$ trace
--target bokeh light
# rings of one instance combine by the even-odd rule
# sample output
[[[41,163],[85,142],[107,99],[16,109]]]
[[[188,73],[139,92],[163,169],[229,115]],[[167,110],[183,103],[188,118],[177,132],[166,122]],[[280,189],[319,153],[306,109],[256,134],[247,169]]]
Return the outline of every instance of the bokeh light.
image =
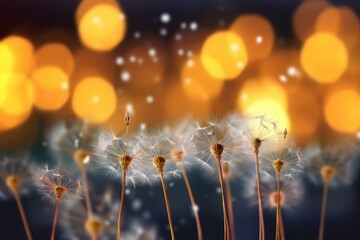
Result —
[[[114,112],[116,108],[116,104],[117,100],[115,91],[113,87],[110,83],[103,79],[98,77],[90,77],[84,79],[75,86],[75,88],[72,99],[72,106],[73,110],[77,116],[91,123],[97,124],[105,122]]]
[[[230,30],[240,36],[243,40],[245,44],[248,55],[249,61],[253,61],[257,60],[264,59],[269,56],[273,48],[274,44],[274,31],[271,23],[267,19],[260,15],[252,14],[247,15],[243,15],[239,17],[234,21],[230,27]]]
[[[78,19],[78,28],[79,36],[83,44],[89,48],[96,51],[107,51],[111,50],[119,44],[124,38],[126,30],[126,19],[124,14],[119,6],[114,4],[114,1],[109,0],[103,1],[85,0],[79,5],[77,17]]]
[[[18,36],[14,35],[4,38],[0,43],[0,73],[6,73],[15,72],[23,74],[28,75],[33,68],[35,64],[34,54],[34,50],[33,46],[31,42],[25,38]]]
[[[359,130],[360,124],[360,108],[354,106],[360,106],[360,97],[357,91],[352,88],[341,88],[328,94],[325,100],[323,111],[325,120],[330,127],[334,130],[341,133],[354,133]]]
[[[262,100],[270,100],[276,102],[282,107],[286,109],[287,107],[287,96],[285,91],[281,85],[274,79],[269,77],[260,77],[258,78],[248,79],[243,85],[238,95],[237,100],[237,106],[241,111],[245,112],[255,103]]]
[[[339,79],[346,69],[348,64],[348,53],[346,47],[340,39],[334,35],[329,33],[318,33],[313,35],[307,39],[302,48],[301,55],[301,63],[303,67],[306,72],[312,79],[321,83],[331,83],[336,81]]]
[[[238,36],[234,33],[230,31],[220,31],[214,33],[208,37],[203,45],[201,53],[201,60],[205,68],[211,76],[218,79],[227,80],[231,80],[238,76],[244,69],[247,65],[248,61],[248,56],[245,44],[243,40]]]
[[[181,75],[181,83],[182,87],[185,92],[190,98],[198,100],[207,101],[214,98],[220,94],[223,86],[223,82],[216,79],[209,75],[202,65],[201,60],[199,56],[195,56],[194,58],[189,60],[183,65]]]
[[[59,68],[69,76],[73,73],[75,66],[75,61],[73,56],[70,50],[66,45],[59,43],[50,43],[43,46],[37,50],[36,55],[36,59],[37,67],[50,66],[58,67]]]
[[[61,108],[67,101],[69,97],[69,79],[65,72],[63,72],[60,68],[53,66],[46,67],[41,67],[34,70],[31,76],[31,79],[34,85],[35,95],[35,106],[42,110],[57,110]]]

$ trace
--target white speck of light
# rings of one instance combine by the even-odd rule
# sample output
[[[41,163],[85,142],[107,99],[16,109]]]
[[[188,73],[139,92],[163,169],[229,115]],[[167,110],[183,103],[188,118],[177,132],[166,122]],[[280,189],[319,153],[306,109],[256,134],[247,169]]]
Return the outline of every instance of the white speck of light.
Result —
[[[187,63],[188,68],[189,67],[193,67],[194,65],[194,64],[193,60],[188,60]]]
[[[170,182],[169,186],[171,189],[174,185],[174,182]]]
[[[121,80],[124,82],[128,82],[131,78],[131,76],[129,72],[125,71],[124,70],[121,74]]]
[[[279,75],[279,80],[284,83],[288,82],[287,81],[287,77],[284,75]]]
[[[122,57],[117,57],[116,60],[116,64],[119,65],[119,66],[124,64],[124,58]]]
[[[244,66],[243,62],[239,62],[236,64],[237,68],[243,68]]]
[[[145,130],[146,128],[146,124],[145,123],[141,123],[140,128],[141,130]]]
[[[175,35],[175,40],[177,41],[181,41],[182,39],[182,35],[179,33]]]
[[[199,209],[198,205],[195,204],[193,205],[192,206],[194,212],[198,212],[199,210]]]
[[[120,20],[125,20],[126,17],[125,14],[120,14],[119,17]]]
[[[191,22],[189,26],[190,30],[195,31],[198,29],[198,24],[195,22]]]
[[[185,29],[187,28],[187,24],[184,22],[183,21],[180,25],[180,28],[184,30]]]
[[[92,101],[94,103],[98,103],[100,99],[99,98],[98,96],[93,96]]]
[[[356,134],[357,139],[360,139],[360,129]]]
[[[219,186],[217,189],[216,187],[216,192],[220,194],[221,192],[221,188]]]
[[[141,33],[139,32],[135,32],[134,35],[135,38],[138,39],[141,37]]]
[[[257,44],[261,44],[263,41],[263,37],[261,36],[257,36],[256,38],[256,42]]]
[[[238,51],[239,50],[239,46],[236,44],[232,44],[231,46],[231,50],[234,51]]]
[[[299,76],[300,74],[297,68],[293,66],[290,66],[287,70],[288,75],[293,77],[295,76]]]
[[[134,107],[131,103],[127,103],[125,107],[126,111],[130,113],[129,114],[133,115],[134,113]]]
[[[61,82],[60,88],[64,90],[67,90],[69,88],[69,84],[66,82],[62,83]]]
[[[168,13],[163,13],[162,15],[161,13],[160,19],[162,23],[169,23],[171,20],[171,15]]]
[[[155,57],[157,52],[156,53],[156,49],[152,48],[151,49],[150,48],[148,52],[149,56],[154,57]]]
[[[125,192],[126,195],[129,195],[131,191],[129,190],[131,189],[126,189]]]
[[[179,56],[183,56],[184,54],[184,50],[182,49],[178,49],[178,54]]]
[[[136,211],[141,209],[142,205],[142,201],[140,199],[136,199],[132,201],[132,209]]]
[[[166,36],[167,34],[168,33],[166,28],[161,28],[160,31],[160,35],[162,36]]]
[[[132,54],[129,58],[129,61],[133,63],[136,62],[136,57],[133,55]]]
[[[154,97],[150,95],[149,94],[146,98],[146,102],[150,104],[152,104],[154,101]]]
[[[242,97],[243,102],[244,101],[248,100],[248,95],[247,94],[243,94]]]
[[[193,56],[193,52],[192,51],[188,51],[187,54],[188,57],[192,57]]]

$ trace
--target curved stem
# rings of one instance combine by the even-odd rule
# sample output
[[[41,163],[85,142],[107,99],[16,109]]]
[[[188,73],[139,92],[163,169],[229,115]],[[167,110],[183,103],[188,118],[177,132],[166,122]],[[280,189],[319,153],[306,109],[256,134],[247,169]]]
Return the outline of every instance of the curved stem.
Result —
[[[117,240],[120,240],[121,236],[121,226],[122,222],[123,208],[125,195],[126,181],[126,171],[123,171],[122,187],[120,203],[118,219],[117,236]]]
[[[256,172],[257,190],[258,199],[259,213],[259,238],[260,240],[264,240],[265,238],[265,228],[264,223],[263,208],[261,190],[261,185],[259,169],[259,161],[258,152],[255,152],[256,162]]]
[[[329,184],[328,181],[326,181],[324,182],[323,191],[322,200],[321,217],[320,221],[319,236],[318,240],[323,240],[324,236],[324,228],[325,222],[326,210],[327,202],[328,188]]]
[[[198,240],[202,240],[203,239],[201,225],[200,219],[197,208],[196,206],[197,206],[193,195],[191,186],[187,176],[186,170],[183,164],[181,164],[181,169],[182,173],[186,186],[189,196],[192,206],[193,211],[195,218],[197,227],[198,239]]]
[[[230,181],[230,178],[225,178],[225,186],[227,203],[228,209],[229,219],[230,231],[232,239],[232,240],[236,240],[234,222],[234,217],[233,210],[232,197]]]
[[[55,210],[53,222],[51,237],[51,240],[54,240],[55,236],[56,227],[57,223],[59,209],[60,201],[61,200],[57,200],[55,208]]]
[[[32,238],[30,230],[26,217],[22,202],[19,195],[18,191],[17,190],[12,192],[15,198],[17,204],[21,217],[22,221],[26,234],[28,240],[32,240]]]
[[[167,211],[168,218],[169,224],[171,235],[171,239],[174,240],[175,240],[175,237],[173,224],[171,215],[171,211],[169,202],[166,189],[165,183],[164,179],[163,174],[162,172],[159,172],[161,182],[163,190],[164,197]]]
[[[280,212],[280,224],[281,236],[281,240],[285,240],[285,235],[284,226],[283,219],[281,211]]]
[[[92,209],[90,197],[89,188],[88,180],[86,170],[86,168],[85,168],[81,170],[82,174],[82,178],[84,183],[84,194],[86,206],[87,214],[88,217],[92,215]]]
[[[277,202],[276,207],[276,235],[275,239],[278,240],[282,239],[281,238],[280,225],[281,225],[280,220],[280,213],[281,209],[280,202],[281,201],[280,196],[280,175],[281,174],[277,173],[277,193],[276,198]]]
[[[229,228],[229,222],[227,212],[227,205],[225,199],[225,192],[223,178],[221,162],[221,157],[217,157],[218,169],[218,173],[220,184],[222,196],[223,215],[224,217],[224,239],[226,240],[231,239],[231,234]]]

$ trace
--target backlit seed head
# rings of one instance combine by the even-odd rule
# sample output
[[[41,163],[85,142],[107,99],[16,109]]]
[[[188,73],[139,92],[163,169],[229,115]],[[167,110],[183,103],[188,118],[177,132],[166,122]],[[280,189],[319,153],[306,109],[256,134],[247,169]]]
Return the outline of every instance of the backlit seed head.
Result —
[[[14,175],[11,175],[6,178],[6,184],[12,192],[16,192],[20,183],[20,180],[18,176]]]
[[[153,164],[156,168],[159,173],[162,173],[163,171],[164,165],[165,167],[166,160],[165,158],[161,156],[158,156],[153,159]]]
[[[130,164],[132,160],[132,157],[128,155],[125,154],[123,155],[119,158],[119,163],[121,166],[123,171],[127,171]]]
[[[278,197],[278,195],[276,191],[274,192],[272,192],[269,196],[269,201],[273,207],[276,207],[278,202],[278,199],[279,199],[281,207],[284,204],[285,200],[285,196],[282,191],[281,193],[280,191],[279,198]]]
[[[57,200],[60,200],[61,198],[66,192],[67,191],[65,187],[61,186],[56,186],[54,190],[55,194]]]
[[[84,169],[89,161],[90,160],[90,156],[88,152],[82,149],[81,149],[74,151],[73,157],[77,165],[82,169]]]
[[[278,159],[274,161],[273,161],[272,165],[275,170],[277,174],[280,174],[283,168],[284,164],[285,164],[283,160]]]
[[[103,228],[103,226],[102,222],[98,219],[94,217],[90,217],[86,220],[85,224],[85,228],[88,233],[91,237],[93,239],[97,239],[99,236]]]
[[[254,152],[257,153],[258,153],[261,145],[261,140],[259,138],[255,138],[253,141]]]
[[[334,175],[335,175],[336,171],[334,167],[327,165],[326,165],[322,167],[320,171],[321,171],[321,175],[324,181],[325,182],[329,182]]]
[[[210,147],[210,151],[214,156],[218,158],[221,157],[222,154],[224,149],[223,145],[216,143],[217,144],[212,144]]]
[[[130,119],[131,121],[130,114],[127,112],[126,111],[124,118],[124,120],[127,126],[131,125],[130,124]]]
[[[180,148],[176,148],[172,150],[171,153],[172,158],[176,160],[179,164],[180,161],[181,163],[184,158],[184,154],[183,150],[179,149]]]

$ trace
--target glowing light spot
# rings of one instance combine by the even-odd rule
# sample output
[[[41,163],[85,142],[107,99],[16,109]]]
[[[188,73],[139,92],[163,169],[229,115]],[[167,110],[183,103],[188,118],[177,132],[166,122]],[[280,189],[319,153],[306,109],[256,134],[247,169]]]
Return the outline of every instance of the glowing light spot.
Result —
[[[165,36],[169,33],[168,32],[166,28],[161,28],[159,33],[160,33],[161,36]]]
[[[123,82],[127,82],[130,81],[131,77],[131,74],[129,72],[125,71],[124,70],[121,74],[121,79]]]
[[[146,101],[148,104],[152,104],[154,101],[154,97],[150,95],[146,97]]]
[[[151,49],[150,48],[148,52],[149,56],[154,57],[156,56],[156,49],[152,48]]]
[[[116,60],[116,64],[120,66],[124,64],[124,58],[122,57],[117,57]]]
[[[195,31],[198,29],[198,24],[195,22],[191,22],[189,26],[190,30]]]
[[[134,38],[139,39],[141,37],[141,33],[139,32],[135,32],[134,34]]]
[[[169,23],[171,20],[171,15],[168,13],[163,13],[162,15],[161,13],[160,19],[162,23]]]
[[[184,30],[187,28],[187,24],[184,22],[180,24],[180,28]]]

